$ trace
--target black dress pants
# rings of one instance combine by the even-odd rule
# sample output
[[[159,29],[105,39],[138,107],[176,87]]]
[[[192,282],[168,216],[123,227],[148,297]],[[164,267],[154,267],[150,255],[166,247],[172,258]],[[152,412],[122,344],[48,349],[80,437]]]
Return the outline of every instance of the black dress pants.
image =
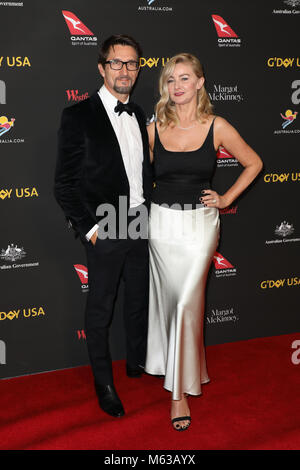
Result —
[[[85,324],[88,352],[95,380],[97,384],[113,385],[112,362],[109,347],[109,329],[112,320],[113,312],[120,280],[124,278],[124,318],[127,355],[127,362],[131,367],[144,366],[145,362],[147,341],[149,278],[149,264],[148,241],[140,238],[136,240],[128,239],[97,239],[95,246],[90,242],[85,243],[87,255],[89,287],[85,316]]]

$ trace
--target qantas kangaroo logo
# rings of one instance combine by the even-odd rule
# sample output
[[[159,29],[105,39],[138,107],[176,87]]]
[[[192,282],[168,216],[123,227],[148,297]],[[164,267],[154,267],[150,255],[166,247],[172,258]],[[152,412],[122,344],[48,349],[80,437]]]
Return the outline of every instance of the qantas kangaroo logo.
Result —
[[[230,159],[234,158],[223,146],[220,146],[217,153],[217,158],[232,158]]]
[[[233,37],[237,38],[238,37],[236,34],[226,22],[223,18],[217,15],[212,15],[212,19],[213,19],[218,36],[223,38],[225,37],[229,38],[229,37],[233,38]]]
[[[233,268],[232,264],[221,255],[220,253],[216,252],[214,256],[214,264],[216,269],[220,269]]]
[[[86,267],[84,265],[76,264],[74,267],[80,279],[82,284],[87,284],[88,282],[88,271]]]
[[[236,268],[225,258],[224,258],[222,254],[215,252],[213,259],[215,270],[215,274],[217,278],[223,277],[236,276],[237,272]]]
[[[64,17],[68,27],[71,34],[72,35],[78,35],[93,36],[94,34],[80,21],[78,17],[71,12],[69,11],[62,11],[62,13]]]

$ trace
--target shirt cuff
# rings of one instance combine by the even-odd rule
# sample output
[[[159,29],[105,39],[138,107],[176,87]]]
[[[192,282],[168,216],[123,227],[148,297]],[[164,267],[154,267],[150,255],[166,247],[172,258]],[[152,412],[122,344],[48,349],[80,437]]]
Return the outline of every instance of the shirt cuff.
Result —
[[[91,238],[96,231],[96,229],[97,231],[99,227],[97,223],[95,226],[94,224],[94,227],[85,235],[87,240],[90,241]]]

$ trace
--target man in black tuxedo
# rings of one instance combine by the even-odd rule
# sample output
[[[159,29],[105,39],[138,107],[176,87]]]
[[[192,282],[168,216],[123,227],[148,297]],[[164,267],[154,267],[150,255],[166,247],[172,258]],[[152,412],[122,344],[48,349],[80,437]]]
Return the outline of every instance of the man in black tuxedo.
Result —
[[[89,291],[85,313],[87,345],[100,407],[110,415],[118,417],[124,415],[124,408],[114,386],[111,359],[109,348],[109,332],[119,281],[124,278],[124,316],[127,352],[126,370],[129,377],[141,377],[145,360],[148,314],[148,240],[142,237],[133,239],[124,235],[119,224],[108,228],[108,232],[115,235],[106,238],[99,228],[105,217],[101,207],[112,207],[116,212],[116,221],[123,217],[120,200],[125,201],[127,224],[134,220],[134,211],[138,216],[140,209],[148,208],[152,186],[152,175],[145,118],[140,108],[128,99],[139,72],[140,46],[129,36],[119,35],[109,37],[103,44],[99,54],[98,67],[105,84],[91,97],[64,110],[58,135],[58,156],[55,179],[55,196],[71,226],[80,237],[86,248],[89,280]]]

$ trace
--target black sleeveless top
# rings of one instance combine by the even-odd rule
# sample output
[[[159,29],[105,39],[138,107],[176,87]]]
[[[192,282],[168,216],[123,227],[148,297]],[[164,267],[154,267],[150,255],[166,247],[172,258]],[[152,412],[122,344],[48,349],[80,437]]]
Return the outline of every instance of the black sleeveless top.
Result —
[[[202,146],[195,151],[179,152],[169,151],[164,148],[159,138],[156,126],[155,127],[155,139],[153,152],[154,156],[154,170],[155,180],[152,196],[152,202],[160,205],[165,203],[169,206],[180,203],[181,207],[174,207],[174,209],[194,209],[201,206],[201,191],[205,189],[210,189],[210,181],[213,175],[216,164],[216,152],[214,148],[213,139],[214,117],[205,140]],[[188,207],[183,207],[183,205],[188,205]]]

